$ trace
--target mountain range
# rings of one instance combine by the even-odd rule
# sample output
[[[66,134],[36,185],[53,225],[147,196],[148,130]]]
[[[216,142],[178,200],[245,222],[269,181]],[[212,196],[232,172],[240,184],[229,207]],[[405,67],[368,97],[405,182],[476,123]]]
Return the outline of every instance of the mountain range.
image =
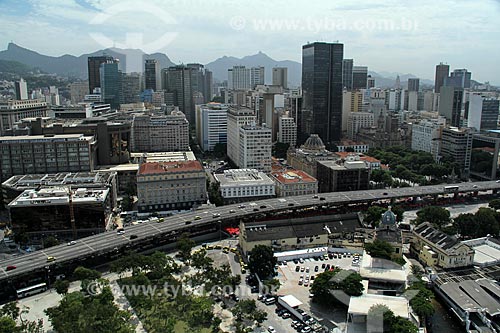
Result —
[[[110,48],[78,56],[66,55],[56,57],[44,55],[20,46],[13,43],[9,43],[7,49],[0,52],[0,60],[15,61],[40,70],[47,73],[53,73],[63,76],[87,79],[87,59],[89,56],[108,55],[120,59],[120,68],[123,70],[127,69],[126,54],[142,57],[142,64],[144,59],[155,59],[160,63],[160,69],[176,65],[165,54],[161,53],[147,54],[140,50]],[[301,63],[289,60],[277,61],[260,51],[256,54],[238,58],[230,56],[223,56],[207,64],[206,67],[212,71],[214,79],[220,81],[227,80],[227,70],[236,65],[242,65],[248,67],[265,66],[265,82],[270,84],[272,81],[272,67],[288,67],[288,82],[290,87],[296,87],[301,85]],[[369,74],[376,78],[376,87],[393,87],[396,79],[396,75],[400,75],[401,85],[404,87],[408,78],[417,77],[411,74],[391,73],[383,72],[379,73],[371,71]],[[432,86],[434,82],[430,80],[420,79],[421,85],[425,85]]]

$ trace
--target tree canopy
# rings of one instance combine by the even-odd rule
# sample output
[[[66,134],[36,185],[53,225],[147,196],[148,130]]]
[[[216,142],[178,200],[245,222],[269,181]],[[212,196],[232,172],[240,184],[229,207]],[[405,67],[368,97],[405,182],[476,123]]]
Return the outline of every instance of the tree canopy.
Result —
[[[313,295],[313,301],[326,306],[332,306],[340,304],[348,305],[349,303],[348,296],[360,296],[363,290],[362,279],[360,275],[356,272],[343,270],[337,268],[332,270],[317,274],[311,287],[311,292]]]
[[[365,251],[373,257],[391,260],[394,252],[394,250],[393,246],[389,243],[385,241],[377,240],[376,240],[371,243],[366,243],[365,246]]]
[[[55,331],[60,332],[84,333],[91,332],[105,332],[132,333],[134,330],[129,322],[130,314],[126,311],[119,310],[117,306],[114,302],[114,298],[110,288],[106,285],[100,294],[92,295],[85,295],[81,292],[74,292],[65,295],[58,306],[50,308],[45,311],[49,318]]]
[[[450,216],[450,212],[444,208],[435,206],[428,206],[423,208],[417,212],[417,218],[414,222],[418,225],[425,222],[429,222],[437,227],[437,228],[442,229],[451,222]]]
[[[488,235],[495,236],[499,236],[500,226],[499,222],[500,218],[500,214],[494,210],[486,207],[482,207],[474,214],[469,213],[465,214],[461,214],[453,220],[456,231],[460,234],[462,238],[475,238],[484,237]]]
[[[368,315],[369,320],[368,325],[373,326],[370,330],[379,332],[382,327],[378,327],[374,326],[381,324],[384,326],[382,332],[387,333],[418,333],[418,328],[410,321],[408,319],[395,316],[393,312],[385,305],[381,304],[377,304],[372,306],[369,310]]]
[[[256,274],[262,279],[272,276],[274,272],[274,267],[278,261],[274,256],[273,251],[270,246],[261,245],[257,245],[250,251],[249,256],[249,261],[248,265],[251,272]]]

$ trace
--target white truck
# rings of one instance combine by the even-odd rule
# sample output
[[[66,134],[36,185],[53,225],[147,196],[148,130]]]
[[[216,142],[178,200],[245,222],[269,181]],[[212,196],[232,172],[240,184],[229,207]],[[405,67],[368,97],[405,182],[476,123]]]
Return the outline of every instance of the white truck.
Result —
[[[288,295],[284,296],[279,296],[278,299],[278,304],[288,311],[299,320],[302,321],[304,320],[304,316],[305,312],[303,310],[299,309],[299,306],[303,304],[303,303],[292,295]]]

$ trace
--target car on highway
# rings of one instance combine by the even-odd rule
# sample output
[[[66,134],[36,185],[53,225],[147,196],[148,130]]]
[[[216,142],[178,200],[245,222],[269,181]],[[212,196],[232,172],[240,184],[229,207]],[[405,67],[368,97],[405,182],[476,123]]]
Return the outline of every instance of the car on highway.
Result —
[[[260,208],[263,209],[267,208],[267,206],[265,205],[261,205]]]
[[[320,197],[320,201],[323,201],[327,199],[323,197]]]
[[[294,203],[289,203],[288,206],[294,206]]]
[[[76,244],[76,241],[71,241],[66,244],[69,246],[71,246]]]
[[[200,220],[203,218],[199,216],[195,216],[194,219],[195,220]]]
[[[185,221],[185,224],[188,225],[192,223],[192,221]]]
[[[313,198],[316,199],[320,197],[318,195],[314,195]]]
[[[231,210],[233,209],[229,210],[229,213],[235,213],[235,210]]]
[[[237,207],[240,209],[246,208],[245,207],[245,205],[242,204]]]
[[[253,211],[255,211],[255,212],[260,210],[258,208],[254,208]]]
[[[46,260],[48,262],[52,262],[56,260],[56,257],[50,256],[48,256]]]
[[[6,267],[6,271],[10,271],[15,269],[18,268],[14,265],[10,265]]]
[[[139,237],[137,235],[133,234],[131,235],[130,236],[130,240],[136,239]]]
[[[384,192],[383,195],[388,195],[388,193],[386,192]]]
[[[222,216],[219,214],[221,213],[213,213],[212,217],[215,218]]]

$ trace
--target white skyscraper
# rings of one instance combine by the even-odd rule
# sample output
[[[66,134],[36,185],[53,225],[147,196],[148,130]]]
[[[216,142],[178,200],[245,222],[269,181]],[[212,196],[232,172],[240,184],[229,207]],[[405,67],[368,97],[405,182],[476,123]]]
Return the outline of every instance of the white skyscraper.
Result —
[[[270,128],[250,125],[239,127],[239,153],[238,168],[253,169],[265,172],[271,172],[272,146],[272,132]]]
[[[215,144],[227,144],[227,120],[228,106],[224,104],[214,103],[210,103],[208,104],[196,106],[196,133],[199,145],[203,151],[213,151]]]
[[[288,143],[290,147],[294,148],[296,146],[297,134],[297,126],[293,118],[286,115],[282,115],[279,119],[278,137],[277,141],[283,143]]]
[[[252,88],[251,83],[250,74],[250,70],[244,66],[233,66],[233,68],[228,70],[228,89],[233,90],[247,90]]]
[[[252,67],[250,70],[250,85],[252,89],[254,89],[256,85],[264,85],[265,79],[265,68],[261,66],[259,67]]]
[[[28,98],[28,94],[27,85],[26,81],[22,78],[20,80],[15,82],[15,86],[16,100],[27,100]]]
[[[230,107],[227,116],[227,155],[231,161],[238,165],[239,158],[240,134],[239,128],[246,125],[251,125],[256,123],[256,117],[255,112],[251,109],[244,107]]]

